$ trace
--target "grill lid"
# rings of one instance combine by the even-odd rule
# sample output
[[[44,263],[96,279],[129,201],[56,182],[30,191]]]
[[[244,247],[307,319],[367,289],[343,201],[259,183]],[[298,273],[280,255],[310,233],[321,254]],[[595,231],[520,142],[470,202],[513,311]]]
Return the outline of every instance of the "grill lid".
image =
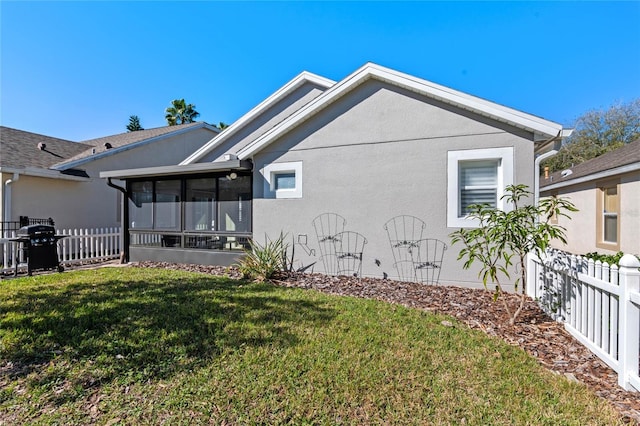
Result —
[[[19,229],[16,234],[18,236],[26,236],[49,235],[55,235],[55,227],[48,225],[28,225],[30,226],[25,226]]]

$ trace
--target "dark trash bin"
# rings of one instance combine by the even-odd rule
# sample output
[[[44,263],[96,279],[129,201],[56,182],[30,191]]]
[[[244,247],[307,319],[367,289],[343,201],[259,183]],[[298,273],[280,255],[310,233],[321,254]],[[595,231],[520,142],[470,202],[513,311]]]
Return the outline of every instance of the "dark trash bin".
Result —
[[[31,275],[33,270],[44,269],[57,269],[59,273],[65,269],[60,265],[57,250],[57,241],[65,236],[55,235],[55,227],[47,225],[29,225],[19,229],[16,234],[16,238],[10,240],[18,242],[24,259],[26,259],[28,275]],[[14,274],[17,274],[17,266]]]

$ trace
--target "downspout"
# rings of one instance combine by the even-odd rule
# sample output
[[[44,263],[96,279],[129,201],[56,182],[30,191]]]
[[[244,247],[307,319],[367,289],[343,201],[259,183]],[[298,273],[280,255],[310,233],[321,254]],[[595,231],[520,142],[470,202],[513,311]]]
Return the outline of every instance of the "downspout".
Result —
[[[568,136],[572,133],[573,129],[565,130],[564,129],[559,131],[557,135],[545,142],[554,142],[554,147],[549,151],[537,157],[534,162],[534,206],[538,207],[540,195],[540,185],[539,181],[540,177],[540,166],[541,162],[557,154],[560,148],[560,144],[563,138]]]
[[[107,185],[119,191],[123,194],[123,203],[122,220],[121,218],[122,226],[121,236],[122,246],[122,250],[121,263],[129,263],[129,244],[130,242],[128,224],[128,213],[129,215],[127,190],[124,188],[116,185],[112,183],[110,176],[107,180]]]
[[[542,161],[555,155],[559,152],[557,151],[559,150],[553,149],[548,152],[537,157],[535,160],[534,170],[536,171],[536,175],[534,178],[534,205],[537,207],[539,203],[539,199],[540,197],[539,193],[540,189],[540,165]]]
[[[5,181],[4,185],[3,198],[3,207],[4,207],[2,220],[5,222],[11,221],[12,193],[11,188],[11,184],[17,182],[20,176],[18,173],[13,173],[12,178]]]

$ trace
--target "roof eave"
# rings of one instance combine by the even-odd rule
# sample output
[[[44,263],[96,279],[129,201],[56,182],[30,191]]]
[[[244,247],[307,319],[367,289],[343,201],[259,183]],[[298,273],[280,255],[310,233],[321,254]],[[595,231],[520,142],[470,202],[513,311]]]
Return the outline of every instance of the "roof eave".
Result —
[[[543,192],[579,184],[611,177],[640,170],[640,161],[635,163],[629,164],[580,177],[568,180],[541,186],[540,191]]]
[[[237,152],[238,157],[242,159],[250,158],[276,138],[292,129],[332,103],[368,79],[373,78],[384,81],[389,83],[488,117],[498,121],[505,122],[536,134],[545,135],[550,139],[556,138],[560,135],[566,134],[567,130],[563,129],[562,125],[488,101],[421,79],[370,63],[369,62],[294,113],[290,117]]]
[[[169,176],[193,174],[212,172],[235,171],[249,171],[253,168],[251,161],[241,160],[230,160],[224,161],[205,163],[198,163],[186,165],[177,165],[130,169],[107,171],[100,172],[100,178],[128,179],[132,179],[150,177]]]
[[[233,123],[222,132],[193,153],[179,164],[184,165],[191,164],[199,160],[218,146],[235,134],[250,122],[276,103],[306,83],[311,83],[328,89],[333,86],[336,82],[315,74],[303,71],[244,115]]]
[[[62,162],[52,166],[52,169],[57,170],[64,170],[82,165],[92,161],[107,157],[154,142],[176,136],[193,130],[202,128],[216,132],[220,132],[220,129],[203,122],[198,125],[192,126],[161,135],[145,139],[125,145],[113,148],[76,160],[68,162]]]
[[[86,182],[91,180],[91,178],[87,177],[64,174],[61,171],[55,170],[32,167],[17,168],[0,166],[0,173],[15,174],[37,177],[81,182]]]

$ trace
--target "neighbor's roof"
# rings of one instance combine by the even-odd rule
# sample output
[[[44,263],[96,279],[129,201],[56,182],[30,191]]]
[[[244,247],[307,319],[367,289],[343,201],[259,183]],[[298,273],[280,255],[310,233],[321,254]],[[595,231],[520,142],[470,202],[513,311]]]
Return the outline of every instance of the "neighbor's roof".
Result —
[[[0,125],[0,167],[23,169],[28,167],[46,169],[62,161],[66,160],[94,147],[88,143],[80,143],[6,127]],[[47,146],[42,150],[37,147],[41,143]]]
[[[549,179],[540,178],[540,190],[548,190],[563,187],[592,180],[604,178],[636,170],[640,170],[640,139],[639,139],[620,148],[575,166],[567,170],[555,172],[549,176]]]
[[[161,139],[173,136],[200,128],[204,128],[218,134],[221,130],[204,122],[196,122],[181,125],[165,126],[156,128],[124,133],[85,141],[82,142],[96,148],[97,152],[93,153],[91,149],[87,150],[56,164],[53,168],[59,170],[76,167],[82,164],[95,159],[110,155]],[[106,148],[108,143],[111,148]]]
[[[535,141],[547,141],[557,137],[561,138],[569,135],[570,131],[563,129],[562,125],[458,91],[403,73],[371,63],[368,63],[341,81],[337,83],[276,126],[241,149],[236,153],[240,159],[248,159],[278,138],[295,128],[349,93],[361,84],[370,79],[382,81],[455,106],[498,121],[506,123],[533,133]]]

